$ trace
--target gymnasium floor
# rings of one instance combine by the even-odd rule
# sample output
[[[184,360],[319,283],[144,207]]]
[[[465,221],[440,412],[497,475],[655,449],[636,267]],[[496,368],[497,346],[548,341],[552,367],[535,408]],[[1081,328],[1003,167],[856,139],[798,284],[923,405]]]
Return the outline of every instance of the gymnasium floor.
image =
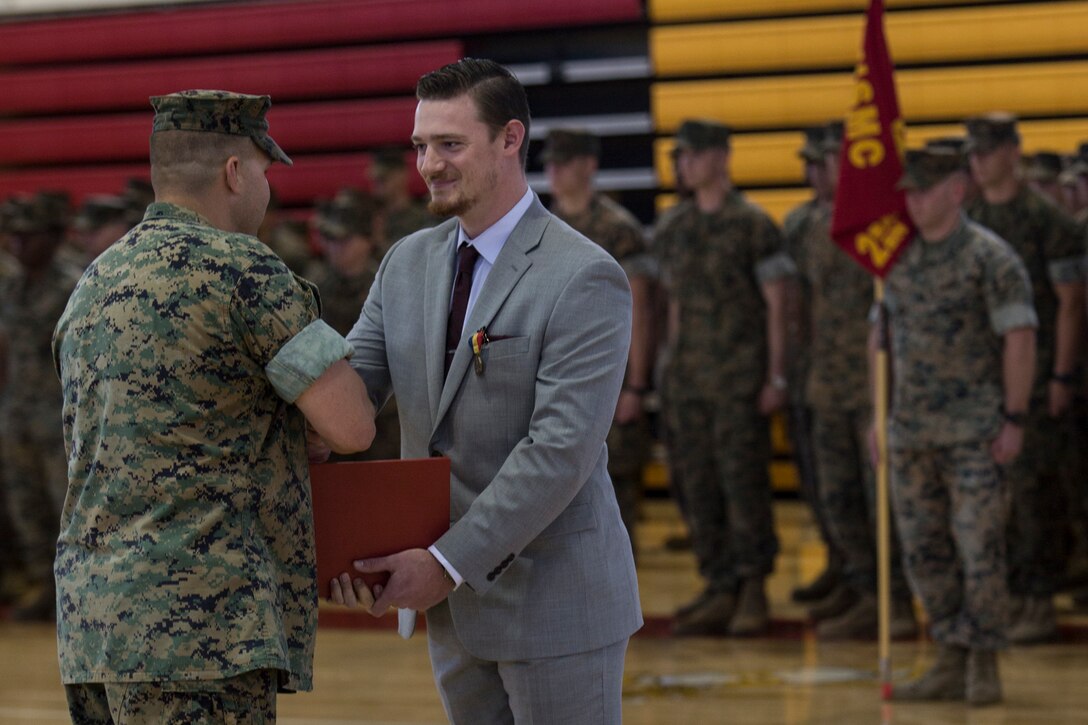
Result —
[[[803,610],[788,601],[791,588],[820,570],[824,555],[806,508],[796,501],[777,501],[776,516],[783,550],[769,588],[775,622],[770,636],[756,640],[669,638],[667,616],[701,589],[689,554],[668,552],[661,546],[666,536],[683,531],[670,501],[648,500],[639,534],[642,552],[639,568],[647,627],[630,642],[624,689],[624,722],[630,725],[748,724],[917,725],[1035,725],[1041,723],[1088,723],[1088,613],[1073,613],[1068,598],[1059,599],[1065,643],[1012,649],[1000,657],[1007,702],[992,708],[970,709],[961,704],[885,705],[879,700],[876,676],[878,652],[876,642],[818,643],[804,623]],[[279,722],[283,725],[440,725],[445,719],[432,682],[423,633],[405,643],[388,627],[392,618],[376,621],[368,616],[323,609],[324,625],[318,637],[315,692],[280,697]],[[0,622],[0,725],[67,724],[63,692],[58,681],[53,628]],[[923,669],[932,657],[932,644],[923,640],[893,643],[892,664],[897,681]]]

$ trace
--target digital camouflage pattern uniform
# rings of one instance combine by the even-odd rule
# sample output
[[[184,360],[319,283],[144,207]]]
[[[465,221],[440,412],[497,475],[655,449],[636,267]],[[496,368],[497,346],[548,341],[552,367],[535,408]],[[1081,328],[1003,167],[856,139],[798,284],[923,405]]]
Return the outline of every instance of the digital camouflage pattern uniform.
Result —
[[[4,203],[4,225],[12,251],[23,262],[0,278],[0,327],[3,331],[3,366],[5,383],[0,402],[0,455],[3,461],[2,499],[9,512],[15,541],[7,553],[18,559],[31,584],[40,586],[38,596],[15,610],[16,618],[30,620],[51,619],[53,614],[52,568],[61,510],[67,487],[63,442],[59,422],[61,403],[60,385],[52,371],[49,337],[80,274],[79,268],[62,262],[58,253],[70,214],[67,196],[44,191],[31,197],[13,197]]]
[[[790,290],[790,302],[787,320],[787,373],[789,397],[789,427],[792,457],[798,472],[801,493],[811,509],[819,530],[821,538],[828,550],[828,571],[833,577],[839,574],[841,557],[833,542],[825,512],[819,502],[819,482],[812,438],[813,428],[812,413],[806,399],[806,387],[811,361],[811,335],[812,293],[811,284],[803,272],[812,238],[820,236],[816,227],[829,218],[825,203],[814,197],[786,213],[783,224],[784,249],[799,271],[795,284]],[[823,154],[819,148],[809,148],[816,145],[813,138],[802,147],[801,155],[809,162],[815,162],[817,153]]]
[[[154,203],[142,222],[89,266],[57,327],[53,346],[64,389],[64,431],[69,450],[70,492],[64,511],[56,564],[61,672],[64,683],[224,679],[255,669],[279,669],[286,689],[310,689],[316,616],[316,587],[304,415],[291,404],[330,364],[351,354],[345,341],[320,320],[316,289],[288,271],[283,262],[254,237],[220,231],[194,213],[172,204]]]
[[[653,277],[653,267],[648,255],[645,237],[640,223],[629,211],[607,196],[595,194],[585,212],[575,215],[563,215],[554,203],[550,211],[576,230],[605,249],[623,268],[629,279],[639,276]],[[608,458],[608,472],[613,484],[623,520],[633,542],[642,486],[642,472],[649,453],[650,440],[647,420],[643,417],[636,421],[622,425],[614,422],[607,437]]]
[[[441,219],[428,212],[425,203],[414,199],[410,204],[400,209],[386,210],[381,213],[382,225],[382,242],[379,246],[379,256],[399,240],[419,230],[432,227],[440,223]]]
[[[347,342],[319,319],[317,288],[297,277],[256,237],[222,231],[194,212],[170,203],[153,203],[140,223],[89,265],[54,332],[53,350],[64,393],[63,423],[69,460],[69,494],[63,511],[56,563],[60,671],[74,716],[87,707],[123,707],[117,696],[168,722],[182,700],[195,709],[208,698],[237,704],[245,688],[263,689],[240,720],[259,721],[275,691],[310,689],[317,618],[312,512],[303,414],[293,404],[331,364],[352,354]],[[248,136],[274,160],[291,161],[266,133],[269,98],[216,91],[189,91],[151,99],[156,111],[152,135],[175,130]]]
[[[869,392],[867,349],[869,330],[866,314],[873,300],[873,278],[834,243],[830,237],[831,207],[821,204],[811,209],[802,244],[804,252],[798,261],[799,274],[809,289],[811,298],[808,376],[805,386],[805,401],[813,415],[813,442],[819,485],[819,504],[825,516],[832,543],[841,556],[843,573],[850,588],[859,594],[877,594],[875,482],[867,448],[872,408]],[[892,598],[907,602],[911,596],[902,569],[897,537],[893,529],[891,557]]]
[[[232,725],[270,725],[276,722],[276,672],[263,669],[216,681],[170,681],[151,683],[97,683],[74,691],[70,706],[73,724],[139,722]]]
[[[374,281],[378,267],[377,263],[371,264],[362,274],[346,276],[333,269],[324,261],[317,265],[311,265],[307,273],[308,277],[318,288],[321,295],[322,309],[321,318],[341,335],[346,335],[358,320],[363,304]]]
[[[768,467],[771,456],[768,420],[758,412],[758,397],[767,375],[766,309],[760,286],[796,273],[784,250],[779,230],[765,213],[733,189],[720,210],[706,215],[691,201],[683,201],[663,215],[654,232],[654,251],[659,259],[663,283],[680,310],[679,333],[665,366],[662,383],[670,454],[680,475],[695,553],[710,592],[733,591],[741,579],[762,578],[772,571],[778,544],[773,525]]]
[[[361,273],[347,273],[336,267],[327,259],[318,260],[311,264],[306,276],[318,286],[322,302],[322,319],[340,334],[346,336],[359,319],[361,310],[376,276],[379,265],[373,230],[374,213],[373,200],[355,190],[345,189],[329,202],[319,206],[315,218],[315,225],[323,245],[342,243],[357,243],[359,240],[347,241],[355,233],[371,242],[372,258]],[[349,454],[332,454],[330,461],[388,460],[400,458],[400,427],[396,398],[392,396],[377,413],[375,421],[376,433],[371,445],[366,451]]]
[[[19,534],[24,567],[34,581],[45,582],[51,580],[60,515],[68,485],[63,438],[60,423],[62,399],[60,385],[53,368],[50,346],[52,332],[82,271],[55,258],[41,275],[31,278],[24,274],[8,279],[0,286],[0,321],[5,331],[7,356],[4,361],[8,384],[0,401],[0,436],[5,486],[13,521]]]
[[[1068,445],[1082,445],[1084,441],[1071,441],[1063,434],[1069,430],[1064,421],[1050,418],[1047,412],[1047,385],[1053,371],[1058,303],[1053,285],[1083,280],[1083,238],[1078,232],[1075,222],[1039,193],[1024,185],[1016,197],[1006,204],[990,204],[980,197],[966,207],[967,214],[977,223],[990,229],[1008,242],[1024,262],[1031,281],[1038,319],[1035,378],[1025,432],[1023,450],[1019,458],[1002,469],[1012,496],[1008,535],[1010,588],[1013,594],[1035,597],[1049,597],[1053,595],[1064,566],[1064,547],[1053,537],[1056,522],[1065,520],[1063,497],[1058,477],[1058,463]]]
[[[989,448],[1002,426],[1003,382],[1003,335],[1013,329],[1037,326],[1028,274],[1013,249],[993,233],[965,219],[947,239],[930,243],[917,236],[886,279],[892,358],[892,395],[889,429],[892,492],[907,574],[931,621],[933,638],[941,644],[986,650],[1002,648],[1006,641],[1007,593],[1005,552],[1006,490]]]

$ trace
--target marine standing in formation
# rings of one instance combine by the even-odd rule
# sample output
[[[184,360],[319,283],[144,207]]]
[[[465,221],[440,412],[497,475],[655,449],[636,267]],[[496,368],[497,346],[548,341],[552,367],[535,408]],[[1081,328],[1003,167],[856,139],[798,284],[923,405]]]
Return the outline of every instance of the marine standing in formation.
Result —
[[[668,446],[682,485],[694,550],[707,588],[698,598],[678,611],[673,631],[681,635],[725,634],[752,635],[762,632],[769,622],[764,580],[772,571],[779,544],[773,526],[769,475],[770,448],[768,416],[786,402],[785,335],[786,280],[796,269],[785,253],[780,232],[768,216],[734,188],[729,175],[729,128],[714,121],[685,120],[675,137],[680,178],[694,196],[665,213],[655,229],[653,248],[661,263],[662,281],[669,296],[669,351],[662,381]]]
[[[801,344],[811,354],[804,398],[813,415],[812,437],[818,482],[818,506],[827,522],[832,550],[841,553],[842,583],[809,610],[818,623],[815,632],[823,639],[876,636],[878,623],[875,479],[869,459],[868,434],[872,421],[867,369],[864,363],[869,331],[867,316],[873,297],[872,277],[834,243],[829,232],[842,128],[835,124],[826,128],[819,144],[820,164],[831,188],[819,203],[810,207],[804,224],[786,227],[799,239],[798,274],[810,291],[810,337]],[[912,636],[916,631],[911,594],[902,570],[897,537],[893,529],[890,559],[892,599],[891,636]]]
[[[574,229],[601,246],[619,262],[627,274],[632,294],[632,336],[626,371],[612,426],[608,434],[609,470],[625,526],[631,539],[633,550],[638,551],[635,534],[642,488],[642,472],[649,452],[650,438],[642,403],[651,383],[653,324],[653,270],[642,227],[631,213],[607,196],[596,192],[594,184],[600,150],[600,139],[586,131],[556,128],[549,133],[541,155],[552,196],[551,211]]]
[[[1002,470],[1010,488],[1011,504],[1008,532],[1009,586],[1013,598],[1009,636],[1012,642],[1023,643],[1052,639],[1057,633],[1053,599],[1065,562],[1064,547],[1053,540],[1054,523],[1065,521],[1058,467],[1069,445],[1083,446],[1083,441],[1069,441],[1064,423],[1081,377],[1076,373],[1085,316],[1084,238],[1071,218],[1019,177],[1020,141],[1014,117],[996,112],[966,120],[968,158],[981,195],[965,208],[969,217],[1007,241],[1023,261],[1030,277],[1039,323],[1034,387],[1027,415],[1023,455]]]
[[[61,388],[53,369],[50,347],[51,332],[80,276],[80,269],[64,262],[59,255],[70,214],[66,196],[42,192],[30,198],[9,200],[6,215],[10,246],[20,270],[0,283],[0,346],[4,384],[0,407],[0,447],[3,463],[3,482],[14,525],[19,535],[22,563],[32,589],[31,598],[20,602],[12,614],[16,620],[47,621],[54,619],[56,599],[52,573],[59,519],[67,490],[64,444],[60,428]]]
[[[888,438],[892,496],[907,573],[931,623],[930,634],[939,647],[935,664],[920,679],[894,687],[895,700],[965,700],[974,705],[990,704],[1002,698],[995,653],[1006,645],[1007,591],[1005,545],[1007,486],[998,467],[1008,465],[1021,451],[1032,379],[1037,321],[1027,271],[1013,249],[990,231],[970,222],[961,211],[966,187],[961,155],[951,151],[927,149],[907,151],[901,187],[907,190],[907,208],[919,233],[886,279],[892,386]],[[870,350],[875,350],[880,320],[870,336]]]

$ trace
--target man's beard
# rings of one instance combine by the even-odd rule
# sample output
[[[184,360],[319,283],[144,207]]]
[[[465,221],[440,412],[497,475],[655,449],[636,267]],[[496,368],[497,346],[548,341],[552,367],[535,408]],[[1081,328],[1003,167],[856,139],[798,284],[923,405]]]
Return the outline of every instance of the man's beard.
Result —
[[[464,193],[459,193],[445,200],[438,200],[432,195],[427,207],[430,213],[441,217],[462,216],[476,206],[482,194],[494,193],[498,184],[498,174],[494,169],[490,169],[486,172],[484,189],[475,196],[469,196]]]
[[[460,216],[473,207],[473,202],[460,194],[453,199],[441,201],[437,200],[432,197],[428,203],[427,208],[430,213],[439,217],[445,217]]]

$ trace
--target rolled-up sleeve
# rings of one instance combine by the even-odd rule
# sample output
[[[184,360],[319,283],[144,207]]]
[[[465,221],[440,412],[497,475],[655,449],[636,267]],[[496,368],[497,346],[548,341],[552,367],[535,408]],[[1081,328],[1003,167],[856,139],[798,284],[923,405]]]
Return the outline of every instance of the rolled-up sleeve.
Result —
[[[279,396],[289,403],[293,403],[336,361],[352,357],[352,347],[342,336],[321,320],[314,320],[281,348],[265,368],[266,375]]]

